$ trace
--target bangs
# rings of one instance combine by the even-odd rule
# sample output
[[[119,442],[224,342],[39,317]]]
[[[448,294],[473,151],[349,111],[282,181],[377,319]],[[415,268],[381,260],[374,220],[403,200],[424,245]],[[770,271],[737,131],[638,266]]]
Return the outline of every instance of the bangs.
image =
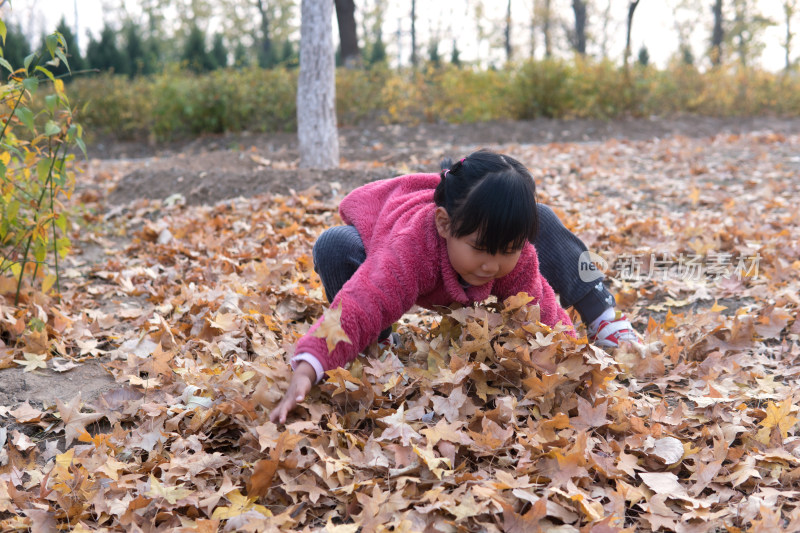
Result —
[[[463,204],[458,208],[454,218],[458,221],[452,229],[454,237],[462,237],[477,232],[475,246],[486,251],[492,255],[522,248],[526,242],[535,240],[538,229],[538,220],[535,195],[535,187],[532,177],[504,172],[498,172],[488,176],[473,188]]]

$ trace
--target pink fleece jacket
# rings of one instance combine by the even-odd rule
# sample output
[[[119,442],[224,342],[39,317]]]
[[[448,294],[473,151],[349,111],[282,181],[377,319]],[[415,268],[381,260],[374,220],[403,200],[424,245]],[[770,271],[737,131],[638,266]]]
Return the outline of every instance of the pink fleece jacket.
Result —
[[[339,209],[342,220],[356,228],[365,246],[366,260],[343,286],[331,304],[332,309],[342,306],[341,324],[352,343],[340,342],[328,353],[325,339],[310,335],[318,326],[318,321],[297,344],[296,354],[307,353],[313,355],[325,370],[342,366],[351,361],[386,328],[398,320],[415,304],[428,308],[447,306],[455,302],[465,305],[484,300],[491,294],[501,300],[524,291],[534,298],[531,304],[540,304],[542,323],[552,326],[559,322],[572,325],[568,315],[560,306],[552,288],[540,273],[537,255],[534,246],[526,243],[516,267],[507,275],[484,285],[464,288],[449,261],[446,240],[439,235],[435,226],[433,193],[440,179],[438,174],[415,174],[374,182],[356,189],[344,198]]]

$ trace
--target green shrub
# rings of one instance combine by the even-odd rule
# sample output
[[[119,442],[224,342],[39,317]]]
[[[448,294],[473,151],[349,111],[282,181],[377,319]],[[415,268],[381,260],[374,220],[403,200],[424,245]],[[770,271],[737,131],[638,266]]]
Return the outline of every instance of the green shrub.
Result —
[[[70,153],[70,146],[77,145],[85,152],[81,127],[74,122],[71,106],[62,81],[54,77],[50,69],[62,63],[67,65],[65,40],[60,33],[46,37],[46,48],[52,59],[46,66],[38,65],[36,54],[25,57],[24,66],[13,66],[0,54],[0,68],[11,72],[8,82],[0,86],[0,275],[13,276],[16,281],[15,305],[19,303],[25,278],[41,282],[41,291],[47,293],[53,285],[60,293],[59,262],[69,252],[70,242],[67,236],[69,221],[61,200],[71,195],[75,185],[75,176],[69,164],[75,156]],[[0,37],[5,37],[5,25],[0,20]]]
[[[338,69],[336,77],[338,124],[345,126],[376,120],[392,123],[413,123],[439,121],[466,123],[490,120],[548,118],[605,118],[681,114],[729,116],[767,114],[800,115],[800,81],[795,76],[722,68],[702,73],[690,64],[678,63],[661,70],[649,65],[634,65],[627,71],[609,62],[578,58],[528,61],[499,70],[482,70],[430,63],[426,68],[393,70],[381,63],[365,70]],[[86,102],[81,121],[97,134],[129,139],[171,140],[227,131],[293,131],[296,127],[297,69],[263,69],[256,67],[199,74],[174,67],[154,76],[132,79],[108,75],[77,80],[68,88],[72,99]]]

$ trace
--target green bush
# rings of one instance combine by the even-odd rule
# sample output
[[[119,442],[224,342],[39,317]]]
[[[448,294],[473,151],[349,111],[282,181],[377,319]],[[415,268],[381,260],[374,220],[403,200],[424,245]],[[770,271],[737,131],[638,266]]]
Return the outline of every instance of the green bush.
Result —
[[[41,291],[47,293],[53,285],[60,293],[59,262],[69,252],[70,242],[67,236],[69,221],[62,199],[70,197],[75,185],[75,176],[69,165],[75,156],[69,150],[76,144],[85,152],[81,127],[73,121],[73,112],[62,81],[54,77],[51,70],[63,64],[68,68],[65,39],[60,33],[54,33],[46,38],[46,47],[51,59],[46,65],[38,65],[36,54],[25,57],[23,66],[11,65],[0,52],[0,70],[7,70],[10,74],[7,82],[0,86],[0,276],[13,276],[16,282],[15,305],[19,303],[25,279],[41,283]],[[0,38],[5,39],[5,25],[0,19]]]
[[[420,70],[392,70],[383,63],[364,70],[339,69],[337,73],[337,113],[340,126],[378,120],[390,123],[413,123],[439,121],[466,123],[491,120],[549,118],[601,118],[685,114],[732,116],[763,114],[799,115],[800,111],[800,81],[796,76],[722,68],[702,73],[693,66],[679,62],[663,70],[637,63],[626,71],[609,62],[576,58],[529,61],[497,71],[431,64]],[[262,69],[257,67],[219,70],[200,75],[175,67],[156,75],[132,79],[109,75],[78,79],[67,88],[73,101],[85,102],[81,121],[98,134],[127,139],[171,140],[227,131],[293,131],[296,127],[297,69]]]

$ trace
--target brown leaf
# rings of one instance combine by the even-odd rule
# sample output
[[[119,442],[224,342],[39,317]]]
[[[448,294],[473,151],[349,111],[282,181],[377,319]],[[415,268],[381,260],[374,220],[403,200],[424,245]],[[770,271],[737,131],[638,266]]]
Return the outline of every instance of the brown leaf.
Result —
[[[270,458],[260,460],[255,464],[253,472],[247,482],[247,494],[252,498],[259,498],[265,496],[272,484],[273,478],[279,466],[279,460]]]
[[[81,395],[80,393],[66,405],[59,399],[56,400],[57,409],[65,426],[65,438],[67,447],[80,435],[86,431],[86,426],[104,417],[102,413],[81,413]]]

